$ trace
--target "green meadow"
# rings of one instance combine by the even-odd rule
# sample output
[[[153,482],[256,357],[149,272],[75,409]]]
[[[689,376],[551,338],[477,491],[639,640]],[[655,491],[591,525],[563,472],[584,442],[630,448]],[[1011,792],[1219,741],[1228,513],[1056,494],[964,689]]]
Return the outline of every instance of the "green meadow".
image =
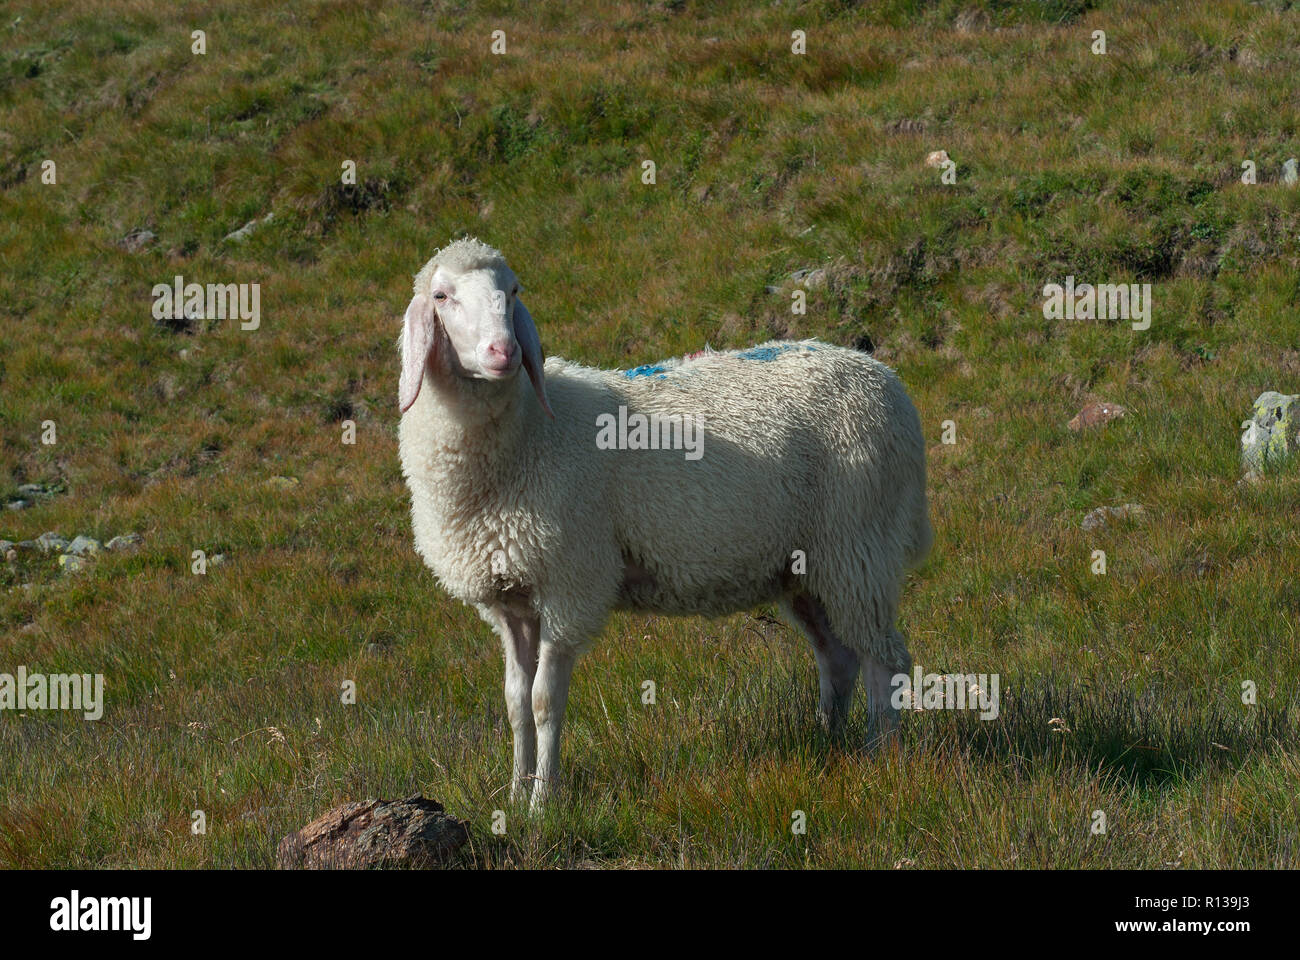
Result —
[[[1300,17],[1289,2],[1160,3],[1074,0],[510,4],[320,0],[279,9],[246,0],[13,0],[0,18],[0,502],[0,540],[141,534],[135,550],[105,551],[72,570],[29,547],[0,562],[0,671],[103,674],[103,718],[56,710],[0,710],[0,868],[270,868],[278,839],[344,800],[425,794],[472,825],[465,867],[1296,868],[1300,860],[1300,464],[1243,484],[1238,438],[1259,392],[1300,393],[1300,189],[1283,172],[1300,150]],[[473,612],[443,593],[415,553],[397,451],[398,334],[413,275],[438,246],[468,233],[501,248],[522,280],[547,354],[623,369],[696,350],[807,336],[871,350],[905,381],[926,428],[934,552],[906,582],[899,621],[926,672],[999,674],[999,719],[943,709],[907,713],[897,745],[868,754],[861,702],[843,741],[828,739],[816,721],[816,670],[807,643],[768,608],[716,621],[616,615],[576,670],[564,741],[565,793],[537,819],[507,803],[511,761],[499,643]],[[1045,318],[1043,287],[1064,281],[1151,284],[1150,321]],[[154,285],[259,284],[260,320],[154,317]],[[1090,402],[1123,405],[1125,417],[1078,433],[1065,424]],[[1090,510],[1129,503],[1144,511],[1085,532]],[[925,161],[939,149],[953,160],[950,176]]]

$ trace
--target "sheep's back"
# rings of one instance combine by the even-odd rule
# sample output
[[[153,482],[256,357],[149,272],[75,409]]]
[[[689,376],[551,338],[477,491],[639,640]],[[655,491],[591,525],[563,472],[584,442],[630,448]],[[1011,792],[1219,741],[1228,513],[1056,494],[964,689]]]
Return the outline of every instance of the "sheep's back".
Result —
[[[581,377],[603,383],[601,409],[585,409],[593,447],[602,413],[622,424],[634,414],[664,418],[689,417],[704,426],[701,457],[688,460],[684,449],[596,449],[594,457],[607,459],[613,530],[627,561],[651,572],[657,588],[644,605],[672,612],[725,612],[773,598],[788,581],[792,553],[802,549],[812,564],[843,562],[834,555],[846,537],[871,540],[884,566],[902,568],[924,517],[924,454],[918,416],[893,372],[867,355],[813,341],[768,343],[746,351],[715,353],[623,371],[582,370]]]

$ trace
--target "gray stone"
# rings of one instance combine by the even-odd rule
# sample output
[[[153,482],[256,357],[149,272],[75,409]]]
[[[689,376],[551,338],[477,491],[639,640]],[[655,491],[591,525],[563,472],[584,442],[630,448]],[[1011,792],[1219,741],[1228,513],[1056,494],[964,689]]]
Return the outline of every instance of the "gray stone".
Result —
[[[227,557],[223,554],[214,554],[209,560],[209,565],[214,567],[224,565],[227,561]]]
[[[104,548],[109,551],[125,551],[133,549],[143,542],[143,538],[138,533],[132,532],[127,534],[116,536],[110,539]]]
[[[143,229],[136,229],[118,241],[118,246],[127,252],[134,253],[142,249],[156,239],[156,235],[151,231]]]
[[[18,486],[16,493],[16,500],[20,499],[31,505],[38,501],[52,497],[64,491],[65,487],[63,481],[57,481],[50,483],[25,483]]]
[[[350,869],[401,866],[424,868],[445,865],[469,839],[468,823],[447,815],[440,803],[419,796],[397,801],[370,800],[346,803],[331,810],[281,841],[277,849],[277,866],[282,869]]]
[[[69,541],[53,531],[49,531],[39,536],[36,541],[37,546],[43,553],[58,552],[63,552],[69,546]]]
[[[1104,527],[1109,520],[1134,519],[1141,516],[1146,512],[1141,504],[1126,504],[1117,507],[1109,506],[1099,507],[1089,512],[1084,518],[1080,527],[1085,531],[1092,531]]]
[[[0,555],[5,554],[16,545],[11,541],[0,539]]]
[[[78,534],[68,545],[64,551],[68,554],[81,557],[89,556],[100,552],[103,548],[101,542],[93,538]]]
[[[58,559],[58,565],[66,572],[75,572],[82,569],[86,566],[87,561],[81,557],[69,554],[61,554]]]
[[[10,510],[20,510],[28,507],[32,504],[30,501],[22,499],[17,499],[7,503],[6,508]]]
[[[1273,391],[1265,391],[1254,401],[1252,418],[1244,423],[1240,440],[1242,463],[1248,474],[1260,474],[1270,467],[1275,467],[1291,456],[1300,444],[1300,395],[1286,395]]]
[[[826,270],[818,268],[803,268],[793,272],[788,279],[796,284],[800,283],[804,286],[811,289],[823,286],[826,280]]]
[[[240,228],[228,234],[223,238],[223,242],[227,241],[235,243],[239,243],[247,239],[258,226],[260,224],[272,222],[274,213],[268,213],[262,220],[253,219]]]

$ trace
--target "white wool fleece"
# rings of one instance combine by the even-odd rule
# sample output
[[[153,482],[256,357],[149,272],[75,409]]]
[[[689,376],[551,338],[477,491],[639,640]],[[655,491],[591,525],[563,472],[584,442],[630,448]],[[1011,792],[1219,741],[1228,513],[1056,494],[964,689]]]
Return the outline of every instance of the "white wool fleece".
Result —
[[[400,422],[401,459],[410,489],[416,549],[449,593],[467,603],[489,607],[507,587],[527,592],[553,638],[579,647],[591,641],[616,606],[670,613],[716,615],[744,610],[800,587],[820,599],[843,642],[896,667],[907,663],[891,632],[902,573],[923,558],[931,543],[924,484],[924,450],[919,419],[896,376],[884,365],[858,352],[807,340],[796,347],[777,341],[751,351],[715,353],[663,367],[667,380],[590,368],[551,357],[544,366],[554,421],[545,416],[523,376],[506,392],[490,394],[473,381],[424,390]],[[685,415],[703,421],[703,456],[689,461],[680,449],[597,449],[600,415],[617,415],[621,405],[631,412]],[[625,571],[630,564],[649,574],[624,590]],[[795,550],[806,555],[806,574],[790,574]],[[773,359],[744,359],[767,349]]]
[[[449,594],[473,606],[503,639],[506,657],[506,697],[515,738],[515,794],[535,780],[534,805],[557,768],[559,730],[573,661],[617,608],[717,616],[776,601],[812,640],[820,674],[822,714],[833,719],[847,711],[860,670],[879,710],[892,673],[911,668],[906,642],[894,624],[903,574],[924,558],[932,542],[925,488],[925,450],[919,417],[895,373],[868,355],[815,341],[772,342],[744,351],[714,352],[624,371],[594,369],[552,357],[543,364],[537,333],[501,254],[477,241],[460,241],[437,255],[418,275],[404,334],[400,459],[411,494],[415,548]],[[597,444],[611,422],[626,423],[635,415],[688,418],[703,437],[696,459],[680,448],[634,450],[635,443]]]

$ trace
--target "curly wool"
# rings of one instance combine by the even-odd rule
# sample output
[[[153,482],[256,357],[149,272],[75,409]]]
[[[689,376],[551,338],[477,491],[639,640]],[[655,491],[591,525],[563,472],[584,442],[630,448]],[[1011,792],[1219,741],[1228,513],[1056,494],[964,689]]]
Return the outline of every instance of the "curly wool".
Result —
[[[491,608],[507,597],[525,597],[551,641],[582,649],[595,637],[614,608],[716,616],[806,594],[820,603],[840,640],[853,649],[901,671],[911,665],[905,641],[893,626],[904,571],[922,561],[932,542],[925,491],[925,452],[919,417],[894,372],[868,355],[814,341],[772,341],[746,351],[710,352],[631,371],[600,370],[551,357],[544,366],[554,420],[545,417],[521,376],[504,391],[466,380],[430,389],[430,379],[400,423],[402,469],[410,487],[416,548],[448,593],[474,606],[492,624]],[[618,414],[621,405],[630,413],[688,416],[704,422],[703,456],[689,461],[679,449],[597,449],[600,416]],[[454,252],[467,269],[500,253],[480,243]],[[416,279],[416,293],[432,272],[432,262]],[[806,572],[794,561],[802,552]]]

